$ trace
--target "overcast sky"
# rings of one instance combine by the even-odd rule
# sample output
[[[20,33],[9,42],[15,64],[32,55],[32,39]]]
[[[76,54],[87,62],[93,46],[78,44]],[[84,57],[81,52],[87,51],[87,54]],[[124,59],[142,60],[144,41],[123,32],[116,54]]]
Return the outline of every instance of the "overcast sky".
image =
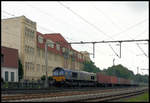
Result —
[[[145,39],[149,39],[148,31],[149,31],[149,13],[148,9],[149,7],[148,2],[143,1],[125,2],[109,2],[111,1],[106,2],[102,1],[103,2],[93,1],[95,2],[90,1],[84,2],[78,1],[80,2],[72,2],[64,1],[59,2],[55,1],[51,2],[44,1],[44,2],[39,1],[37,2],[31,2],[27,1],[21,2],[2,1],[1,12],[1,19],[17,16],[21,16],[23,15],[37,23],[37,31],[43,33],[61,33],[68,42],[92,41],[122,40]],[[120,51],[119,47],[116,43],[96,44],[95,51],[95,56],[94,60],[92,55],[90,56],[93,62],[95,62],[96,66],[100,68],[101,70],[105,68],[111,67],[113,64],[113,59],[115,59],[115,65],[121,64],[134,72],[134,74],[137,74],[137,67],[140,67],[139,74],[149,74],[148,70],[140,70],[143,69],[149,69],[149,61],[148,52],[148,46],[147,42],[132,42],[128,43],[122,43],[121,59],[117,57],[111,48],[112,47],[119,56]],[[89,53],[93,53],[92,44],[72,44],[72,46],[75,50],[82,51],[88,51]],[[140,48],[138,47],[136,43],[139,43]],[[145,56],[142,50],[146,53]]]

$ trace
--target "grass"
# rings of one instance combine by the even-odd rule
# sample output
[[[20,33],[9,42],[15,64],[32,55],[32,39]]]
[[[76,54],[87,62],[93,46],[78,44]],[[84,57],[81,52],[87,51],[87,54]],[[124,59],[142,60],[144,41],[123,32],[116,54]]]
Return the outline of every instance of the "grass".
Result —
[[[145,93],[137,96],[131,97],[125,99],[121,99],[120,101],[125,102],[149,102],[149,92],[145,92]]]

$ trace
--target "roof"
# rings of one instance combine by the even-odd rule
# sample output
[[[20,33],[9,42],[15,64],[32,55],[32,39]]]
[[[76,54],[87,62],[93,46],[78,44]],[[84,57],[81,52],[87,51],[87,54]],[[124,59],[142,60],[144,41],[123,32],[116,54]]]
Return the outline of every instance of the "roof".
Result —
[[[39,32],[37,32],[37,38],[38,40],[38,35],[42,36],[44,39],[49,39],[50,40],[54,42],[54,48],[52,48],[48,47],[48,51],[52,52],[56,54],[63,55],[62,50],[59,50],[59,52],[56,48],[56,45],[57,43],[60,44],[61,49],[63,47],[64,47],[69,49],[75,52],[76,52],[75,56],[76,60],[76,61],[83,62],[83,57],[82,59],[78,58],[78,56],[76,54],[81,54],[82,57],[83,55],[83,54],[73,49],[71,46],[64,38],[60,33],[53,33],[47,34],[43,34]],[[45,47],[45,40],[42,42],[44,43],[39,43],[37,39],[37,46],[40,48],[44,49]]]
[[[46,38],[50,39],[54,42],[61,44],[61,45],[66,47],[72,49],[71,45],[68,44],[68,43],[60,33],[53,33],[49,34],[44,34],[43,36]]]
[[[3,61],[0,61],[4,63],[2,63],[2,67],[7,67],[14,68],[18,68],[18,50],[13,48],[9,48],[7,47],[1,46],[1,57],[3,54]]]

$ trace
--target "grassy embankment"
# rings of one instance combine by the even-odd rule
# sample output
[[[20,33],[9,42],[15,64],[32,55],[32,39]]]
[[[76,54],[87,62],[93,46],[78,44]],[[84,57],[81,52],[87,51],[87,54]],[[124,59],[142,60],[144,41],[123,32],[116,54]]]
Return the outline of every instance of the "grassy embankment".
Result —
[[[131,97],[125,99],[121,99],[120,101],[125,102],[149,102],[149,92],[145,92],[145,93],[137,96]]]

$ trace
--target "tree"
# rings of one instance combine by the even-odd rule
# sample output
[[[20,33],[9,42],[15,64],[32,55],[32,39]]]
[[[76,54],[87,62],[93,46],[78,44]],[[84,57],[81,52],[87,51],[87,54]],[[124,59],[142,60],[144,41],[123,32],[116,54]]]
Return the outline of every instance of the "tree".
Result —
[[[42,81],[45,81],[46,76],[44,74],[41,78]]]
[[[82,70],[84,71],[96,73],[96,72],[100,72],[100,69],[99,68],[95,66],[94,62],[90,61],[85,61],[83,64],[83,69]]]
[[[149,82],[148,78],[149,80],[149,76],[148,75],[144,75],[136,74],[134,78],[135,81],[144,83],[148,83]]]
[[[42,81],[45,81],[46,76],[44,74],[41,78]],[[48,80],[50,81],[54,79],[50,76],[48,76]]]
[[[23,69],[22,63],[21,62],[19,58],[18,63],[18,70],[19,80],[21,80],[22,79],[24,74]]]
[[[120,64],[119,65],[111,66],[113,67],[108,67],[107,71],[106,69],[105,71],[107,75],[115,76],[127,79],[133,79],[134,75],[134,73],[132,71],[128,70],[129,69],[125,67]]]

